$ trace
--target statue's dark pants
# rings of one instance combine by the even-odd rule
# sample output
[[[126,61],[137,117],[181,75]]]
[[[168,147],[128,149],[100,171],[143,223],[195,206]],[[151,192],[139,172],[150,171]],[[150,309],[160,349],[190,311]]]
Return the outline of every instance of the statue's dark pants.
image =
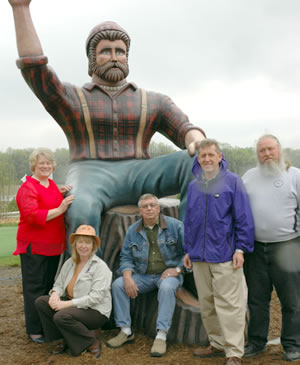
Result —
[[[188,155],[187,151],[182,151],[148,160],[103,161],[99,160],[88,160],[71,163],[67,179],[67,183],[73,186],[71,193],[75,195],[75,199],[66,214],[67,232],[68,236],[75,231],[78,226],[82,224],[88,224],[94,226],[98,235],[101,224],[101,216],[103,212],[113,207],[128,204],[136,204],[141,195],[147,193],[151,193],[155,195],[159,198],[180,193],[181,195],[181,202],[179,208],[179,219],[183,220],[185,211],[187,187],[192,177],[192,168],[193,158]],[[68,249],[70,253],[70,247],[68,243]]]

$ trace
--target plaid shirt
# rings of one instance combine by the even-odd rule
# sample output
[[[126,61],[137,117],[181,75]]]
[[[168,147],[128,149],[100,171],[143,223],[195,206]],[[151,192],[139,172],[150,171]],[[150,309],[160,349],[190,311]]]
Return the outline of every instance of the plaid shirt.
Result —
[[[91,156],[89,142],[90,135],[86,126],[81,103],[75,86],[68,83],[62,83],[52,69],[47,66],[48,61],[46,56],[38,56],[36,57],[25,57],[18,60],[17,65],[21,69],[24,79],[50,114],[62,128],[68,140],[71,160],[75,161],[94,158],[104,160],[120,160],[137,158],[137,137],[139,129],[141,109],[141,92],[134,83],[129,83],[112,96],[98,84],[90,83],[85,84],[82,89],[86,99],[91,119],[91,127],[96,153],[96,157]],[[142,159],[150,159],[148,149],[151,138],[155,132],[159,132],[169,139],[181,149],[185,148],[184,138],[187,132],[192,129],[202,130],[189,123],[188,117],[175,105],[169,97],[153,92],[147,91],[147,113],[146,122],[142,137]]]

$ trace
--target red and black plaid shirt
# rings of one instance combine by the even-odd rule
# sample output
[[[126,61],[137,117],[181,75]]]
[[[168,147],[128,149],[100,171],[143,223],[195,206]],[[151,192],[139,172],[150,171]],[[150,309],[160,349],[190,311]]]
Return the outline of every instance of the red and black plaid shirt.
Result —
[[[86,98],[91,118],[91,124],[93,133],[97,159],[106,160],[120,160],[137,158],[136,151],[136,141],[139,128],[141,109],[141,93],[135,84],[129,83],[113,96],[106,91],[98,84],[86,83],[82,89]],[[75,86],[68,83],[62,83],[52,69],[47,66],[48,61],[46,56],[26,57],[19,59],[17,63],[27,83],[50,114],[57,122],[63,130],[68,140],[71,160],[75,161],[90,158],[89,138],[80,101]],[[158,93],[147,91],[147,117],[142,139],[142,159],[149,159],[148,147],[151,139],[155,132],[159,132],[168,138],[181,149],[185,148],[184,139],[187,132],[192,129],[202,130],[189,123],[188,117],[178,108],[170,98]]]

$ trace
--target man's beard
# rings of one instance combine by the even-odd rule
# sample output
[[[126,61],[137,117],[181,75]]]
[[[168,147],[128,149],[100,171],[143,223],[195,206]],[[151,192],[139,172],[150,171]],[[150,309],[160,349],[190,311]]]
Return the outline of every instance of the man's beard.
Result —
[[[258,162],[258,167],[263,175],[267,177],[275,177],[280,175],[285,168],[285,163],[283,158],[281,156],[279,161],[275,161],[273,160],[268,162],[262,163]]]
[[[118,62],[107,62],[104,66],[100,66],[95,63],[92,67],[93,73],[100,77],[102,79],[111,83],[116,83],[126,78],[129,73],[129,67],[127,63],[125,64]]]

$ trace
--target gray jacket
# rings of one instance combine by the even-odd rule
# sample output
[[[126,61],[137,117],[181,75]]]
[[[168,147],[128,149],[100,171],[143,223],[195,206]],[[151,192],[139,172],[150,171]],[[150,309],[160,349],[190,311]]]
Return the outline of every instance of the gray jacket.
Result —
[[[105,262],[95,255],[93,255],[79,274],[75,283],[74,290],[74,297],[72,300],[73,306],[84,309],[89,308],[94,309],[109,318],[112,309],[111,288],[112,274]],[[49,294],[50,294],[54,291],[58,293],[61,297],[67,295],[66,288],[73,276],[76,266],[75,262],[70,257],[64,264],[57,279],[56,280],[52,289]]]

